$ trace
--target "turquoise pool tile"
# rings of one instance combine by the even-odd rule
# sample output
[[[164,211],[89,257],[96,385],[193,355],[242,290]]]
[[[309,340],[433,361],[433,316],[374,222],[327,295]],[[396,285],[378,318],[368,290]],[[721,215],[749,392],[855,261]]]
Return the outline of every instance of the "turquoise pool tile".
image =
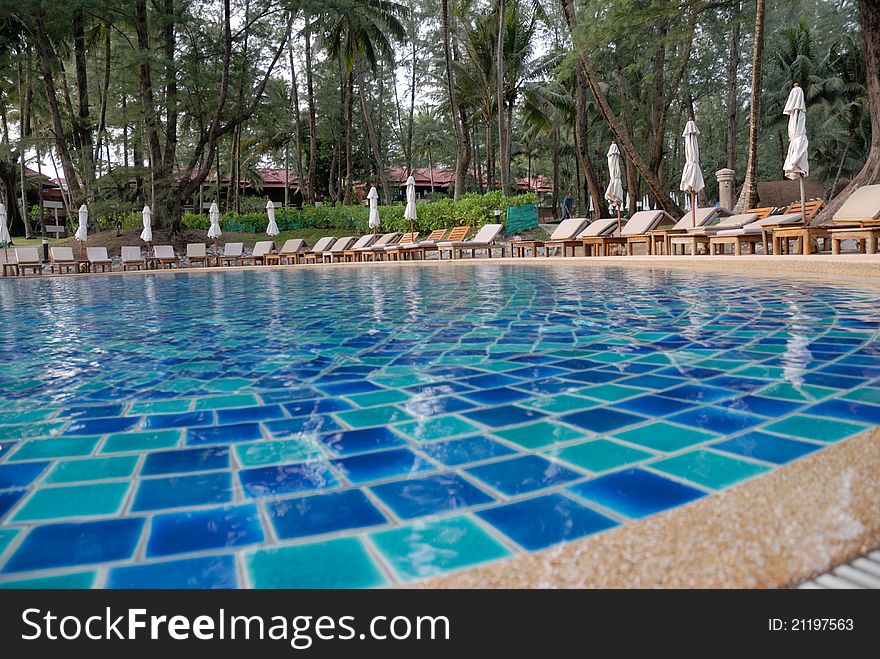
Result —
[[[394,427],[416,441],[432,441],[460,435],[476,433],[481,431],[479,427],[474,425],[462,418],[454,415],[447,415],[427,418],[422,420],[403,423]]]
[[[520,403],[520,404],[553,414],[562,413],[591,408],[600,404],[594,400],[579,396],[567,394],[557,394],[559,395],[543,397]]]
[[[395,389],[389,389],[389,390],[350,395],[345,397],[360,408],[366,408],[403,402],[411,398],[411,395],[403,391]]]
[[[19,508],[13,519],[17,521],[28,521],[58,519],[72,517],[90,517],[116,514],[121,510],[125,498],[131,486],[130,482],[113,482],[97,484],[42,488],[32,493]]]
[[[84,481],[125,478],[132,475],[136,467],[139,457],[132,455],[101,458],[93,458],[59,461],[53,468],[44,481],[50,484],[68,483]]]
[[[49,439],[24,441],[7,459],[8,462],[54,458],[61,458],[90,455],[94,450],[100,439],[99,437],[61,437]]]
[[[510,361],[498,360],[479,364],[480,369],[492,372],[503,372],[518,369],[523,367],[522,363]]]
[[[703,449],[699,449],[673,457],[651,463],[648,466],[659,471],[675,476],[707,488],[716,489],[722,489],[738,482],[765,472],[769,471],[769,467],[725,456]]]
[[[407,526],[375,532],[370,537],[384,558],[391,566],[398,578],[403,581],[427,578],[458,569],[470,567],[509,556],[511,552],[498,540],[466,515],[437,521],[421,522]]]
[[[261,404],[254,394],[234,394],[234,395],[206,397],[195,399],[194,411],[204,411],[243,407],[257,406]]]
[[[603,384],[577,390],[575,393],[592,398],[608,402],[615,402],[636,396],[646,394],[644,389],[612,384]]]
[[[235,453],[240,463],[246,467],[258,466],[283,463],[304,462],[322,458],[323,454],[318,445],[311,438],[297,438],[299,439],[259,441],[252,443],[235,445]]]
[[[76,590],[92,588],[96,579],[96,572],[92,571],[80,572],[44,577],[39,577],[0,582],[0,589],[72,589]]]
[[[842,396],[843,399],[848,400],[876,405],[880,405],[880,388],[865,387],[856,389]]]
[[[0,529],[0,557],[6,549],[12,542],[19,533],[19,529]]]
[[[141,402],[133,403],[130,407],[128,413],[131,415],[144,415],[174,413],[181,413],[190,411],[192,404],[192,400],[171,400],[161,401]]]
[[[759,395],[795,401],[818,401],[838,392],[838,390],[824,387],[803,384],[801,385],[794,385],[790,383],[776,383],[757,392]]]
[[[591,472],[600,472],[652,458],[655,454],[633,448],[605,439],[597,439],[569,446],[559,449],[551,449],[545,453],[575,466]]]
[[[417,384],[427,384],[437,382],[439,378],[423,374],[414,373],[413,374],[378,376],[370,376],[369,381],[382,386],[392,388],[405,387]]]
[[[20,424],[0,426],[0,441],[11,440],[55,437],[68,422],[59,422],[27,423]]]
[[[496,430],[491,434],[519,445],[527,449],[539,448],[558,443],[566,442],[581,438],[589,437],[590,433],[574,429],[564,425],[550,421],[540,421],[526,425],[502,430]]]
[[[817,417],[806,415],[794,415],[763,427],[767,431],[789,436],[826,442],[836,442],[866,430],[869,426],[840,420]]]
[[[221,393],[230,392],[238,392],[252,385],[254,381],[242,378],[224,378],[212,380],[203,387],[208,391]]]
[[[181,442],[182,431],[177,429],[114,434],[107,437],[100,450],[101,454],[141,451],[157,450],[176,447]]]
[[[645,425],[615,434],[615,438],[661,452],[674,452],[684,448],[718,438],[718,434],[683,427],[661,421]]]
[[[372,559],[360,539],[353,537],[346,537],[323,542],[259,550],[246,555],[245,562],[252,586],[258,588],[368,588],[386,585],[387,579]]]
[[[35,410],[18,410],[6,411],[0,415],[0,439],[4,439],[5,430],[4,426],[11,425],[32,423],[45,421],[52,417],[57,411],[52,409],[39,409]]]
[[[412,416],[401,409],[393,405],[386,405],[384,406],[374,407],[361,410],[354,410],[343,412],[338,412],[334,414],[339,420],[353,428],[360,428],[387,425],[403,421],[407,421],[413,418]]]

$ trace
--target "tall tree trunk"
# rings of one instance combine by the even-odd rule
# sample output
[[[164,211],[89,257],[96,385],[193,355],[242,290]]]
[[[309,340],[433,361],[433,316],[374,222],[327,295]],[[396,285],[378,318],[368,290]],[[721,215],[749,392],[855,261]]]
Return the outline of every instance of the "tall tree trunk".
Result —
[[[352,134],[353,112],[353,82],[352,75],[349,71],[345,78],[345,103],[343,107],[346,109],[347,117],[345,133],[346,137],[345,142],[345,173],[343,203],[347,204],[351,203],[353,189],[352,188]]]
[[[72,18],[72,23],[74,46],[74,56],[77,86],[78,110],[76,124],[76,131],[78,135],[80,170],[82,174],[82,183],[88,195],[95,179],[95,170],[93,156],[93,144],[89,104],[89,98],[86,57],[84,14],[82,6],[78,5],[74,10]]]
[[[412,50],[411,55],[412,59],[410,87],[410,98],[407,128],[406,147],[405,151],[406,159],[407,176],[412,175],[413,161],[413,147],[414,119],[417,77],[416,78],[417,52],[415,34],[411,35]]]
[[[554,218],[558,217],[560,181],[559,141],[559,128],[555,123],[552,128],[552,170],[553,182],[552,205],[552,213]]]
[[[683,210],[668,196],[668,190],[663,186],[658,177],[646,164],[638,151],[635,147],[630,136],[621,126],[606,97],[599,80],[589,63],[589,59],[581,48],[579,64],[587,79],[588,84],[599,107],[618,143],[623,152],[633,163],[652,193],[658,200],[662,208],[673,216],[682,216]],[[572,0],[560,0],[573,41],[577,39],[577,23]]]
[[[303,169],[302,156],[303,158],[301,116],[299,105],[298,87],[293,49],[292,45],[293,35],[288,42],[288,51],[291,74],[291,102],[294,119],[295,129],[294,143],[295,149],[295,163],[297,178],[297,189],[303,188]],[[285,198],[287,197],[289,185],[286,184]],[[289,167],[286,166],[286,178],[288,175]]]
[[[501,187],[502,193],[506,196],[510,194],[510,156],[507,129],[506,104],[504,90],[504,39],[506,23],[506,0],[498,0],[498,29],[496,47],[496,96],[499,142],[499,162]]]
[[[492,190],[496,188],[495,171],[495,150],[494,139],[492,133],[492,122],[490,118],[486,124],[486,128],[487,156],[486,160],[487,174],[487,190]]]
[[[862,169],[842,192],[830,202],[826,209],[813,220],[817,223],[830,222],[836,212],[855,190],[862,186],[880,183],[880,0],[858,0],[865,56],[866,83],[872,132],[870,147],[866,161]]]
[[[458,106],[453,66],[449,6],[449,0],[441,0],[441,18],[445,67],[445,74],[450,106],[450,112],[454,129],[456,162],[455,163],[453,199],[457,201],[465,189],[466,159],[462,153],[464,141],[462,126],[459,119],[460,115]]]
[[[98,128],[96,134],[95,162],[100,162],[103,143],[106,137],[106,113],[108,104],[109,88],[111,72],[111,27],[109,23],[105,23],[104,55],[105,62],[104,75],[101,91],[101,103]],[[108,169],[110,164],[108,156]],[[125,157],[127,161],[127,153]]]
[[[316,108],[315,104],[312,65],[311,19],[307,13],[304,17],[303,35],[305,42],[305,56],[307,91],[309,116],[309,145],[308,178],[306,189],[306,201],[312,206],[316,200],[315,188],[316,184],[317,149]]]
[[[463,159],[462,166],[462,192],[466,192],[466,176],[470,167],[471,157],[471,130],[468,118],[464,109],[459,108],[459,119],[462,129],[462,135],[463,139],[462,148]]]
[[[740,196],[736,205],[735,212],[740,213],[747,209],[754,207],[758,199],[757,194],[757,171],[758,141],[760,122],[760,105],[762,88],[765,0],[756,0],[756,10],[752,67],[752,86],[750,100],[749,146],[747,165],[745,176]]]
[[[151,180],[154,184],[156,180],[160,178],[158,171],[162,161],[158,132],[158,118],[154,102],[152,76],[152,71],[149,59],[151,55],[146,0],[136,0],[135,9],[135,22],[139,55],[141,59],[139,67],[139,80],[144,126],[148,148]],[[153,209],[153,215],[160,227],[169,220],[160,209]],[[155,200],[151,199],[151,203],[155,206]]]
[[[383,200],[386,205],[390,204],[390,192],[387,180],[387,173],[384,166],[384,161],[379,140],[372,117],[367,105],[367,97],[360,57],[359,53],[355,53],[354,60],[354,68],[357,79],[361,108],[367,130],[368,140],[376,163],[378,175],[383,192]]]
[[[582,71],[577,71],[577,84],[576,121],[575,132],[576,154],[580,168],[584,175],[584,181],[579,182],[579,186],[586,191],[593,200],[593,215],[595,219],[601,215],[602,197],[596,178],[595,171],[589,157],[587,144],[586,129],[586,79]],[[584,211],[588,210],[589,204],[584,200]]]
[[[731,13],[732,25],[727,74],[727,96],[726,100],[727,112],[727,158],[726,165],[728,169],[735,170],[736,162],[736,125],[738,105],[737,93],[738,89],[737,80],[737,73],[740,62],[739,45],[741,20],[740,16],[741,10],[741,0],[735,0]]]
[[[633,128],[630,108],[629,89],[629,85],[622,71],[619,67],[617,72],[618,88],[622,111],[621,113],[624,130],[629,134],[633,134]],[[627,213],[630,217],[637,211],[636,204],[638,197],[638,178],[634,167],[630,159],[624,158],[624,165],[628,198]]]

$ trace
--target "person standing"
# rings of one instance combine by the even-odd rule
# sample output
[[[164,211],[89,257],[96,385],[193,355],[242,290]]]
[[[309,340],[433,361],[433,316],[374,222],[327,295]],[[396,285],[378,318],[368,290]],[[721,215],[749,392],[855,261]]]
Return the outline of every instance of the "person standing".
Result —
[[[561,219],[564,220],[571,218],[573,214],[573,204],[574,204],[572,191],[570,188],[563,202],[562,209],[562,215]]]

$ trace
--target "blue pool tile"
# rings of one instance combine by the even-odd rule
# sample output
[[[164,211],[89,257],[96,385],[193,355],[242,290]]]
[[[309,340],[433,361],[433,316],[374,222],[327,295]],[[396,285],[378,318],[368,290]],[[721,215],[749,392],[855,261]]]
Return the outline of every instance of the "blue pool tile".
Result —
[[[488,405],[513,402],[525,399],[530,397],[529,393],[506,387],[499,387],[499,388],[479,390],[462,394],[465,397],[479,403]]]
[[[639,518],[680,505],[704,496],[702,491],[641,469],[627,469],[572,486],[570,490],[579,496],[628,517]]]
[[[736,393],[729,390],[698,384],[686,384],[662,392],[662,396],[676,399],[701,403],[710,403],[729,398]]]
[[[636,386],[657,391],[661,391],[671,389],[684,384],[685,380],[676,377],[660,376],[652,373],[645,375],[639,375],[639,376],[620,381],[619,384],[625,384],[631,386]]]
[[[341,382],[334,384],[321,384],[320,388],[332,396],[339,396],[351,394],[355,394],[378,391],[382,390],[382,388],[366,380],[351,380],[353,381]]]
[[[106,586],[111,589],[229,589],[238,587],[236,572],[235,558],[231,555],[222,555],[160,562],[113,568],[109,571]]]
[[[112,404],[110,405],[97,405],[63,409],[58,415],[58,419],[88,419],[121,416],[125,405],[119,404]]]
[[[694,404],[657,395],[645,395],[615,403],[614,407],[627,411],[642,414],[651,417],[657,417],[672,414],[683,410],[693,406]]]
[[[400,405],[407,413],[417,416],[424,417],[430,417],[467,410],[475,408],[477,404],[459,397],[450,395],[439,397],[432,397],[424,396],[411,398]]]
[[[350,481],[354,483],[361,483],[428,471],[436,468],[433,464],[415,454],[410,449],[403,448],[352,456],[334,461],[333,466],[338,470]]]
[[[40,476],[49,464],[49,462],[44,461],[40,462],[28,462],[0,464],[0,490],[23,487],[31,484],[36,478]]]
[[[482,436],[476,436],[456,440],[435,442],[423,445],[420,449],[423,453],[447,466],[455,466],[512,454],[516,452],[506,446]]]
[[[716,407],[705,406],[684,412],[669,418],[670,421],[684,425],[723,434],[730,434],[753,427],[766,421],[763,417],[721,409]]]
[[[341,426],[329,416],[323,416],[316,415],[312,416],[306,416],[296,417],[292,419],[265,422],[265,426],[273,438],[283,439],[295,437],[304,434],[313,434],[323,432],[330,432],[336,430],[341,429]]]
[[[96,435],[127,431],[136,427],[140,421],[140,417],[116,417],[114,418],[90,418],[75,420],[65,429],[64,434],[77,436]]]
[[[472,420],[476,421],[492,428],[497,428],[505,426],[523,423],[543,418],[548,415],[536,410],[527,409],[513,405],[506,405],[498,407],[481,409],[472,411],[463,412],[462,415]]]
[[[764,397],[755,395],[748,395],[743,397],[729,400],[717,405],[720,408],[770,417],[781,417],[803,406],[802,402],[794,402],[781,399]]]
[[[822,447],[815,444],[785,438],[756,431],[754,431],[711,445],[713,449],[757,459],[776,464],[783,464],[815,451]]]
[[[741,377],[734,375],[724,375],[706,380],[706,385],[729,389],[744,392],[752,392],[763,388],[770,384],[771,381],[751,378]]]
[[[263,438],[259,424],[253,423],[241,423],[231,425],[195,428],[187,429],[186,445],[221,444],[258,440]]]
[[[473,387],[452,380],[435,384],[420,384],[404,387],[404,390],[420,396],[432,397],[468,391],[472,391]]]
[[[855,378],[813,371],[804,374],[803,379],[806,384],[832,388],[837,389],[850,389],[858,387],[868,381],[864,378]]]
[[[7,512],[9,512],[28,490],[22,489],[18,489],[16,490],[8,490],[0,491],[0,520],[3,519]]]
[[[198,551],[242,546],[262,542],[264,538],[259,519],[259,514],[255,505],[239,505],[198,511],[162,514],[154,517],[146,551],[148,557],[164,556]]]
[[[263,406],[221,409],[216,411],[218,422],[221,425],[252,421],[263,421],[279,419],[286,417],[280,405],[265,405]]]
[[[232,501],[231,480],[231,472],[216,472],[212,473],[165,478],[153,478],[141,480],[132,505],[132,510],[137,512],[167,508],[185,507],[212,504],[226,503]]]
[[[396,481],[372,487],[372,491],[400,517],[406,519],[430,515],[487,503],[494,501],[491,497],[456,474],[447,473],[428,477]]]
[[[527,550],[534,551],[553,545],[578,538],[616,526],[617,522],[586,507],[559,493],[554,493],[540,497],[503,505],[478,512],[477,515],[499,530]]]
[[[611,432],[620,428],[648,420],[644,417],[608,408],[594,408],[561,416],[561,421],[598,433],[604,433]]]
[[[566,369],[553,366],[543,365],[535,365],[505,372],[506,375],[532,380],[536,379],[553,377],[567,373]]]
[[[333,454],[341,456],[361,453],[404,445],[407,441],[387,427],[374,427],[359,430],[343,431],[321,436],[320,440]]]
[[[214,414],[209,411],[200,411],[172,414],[167,414],[151,415],[146,417],[143,428],[148,429],[163,429],[189,427],[204,426],[211,426],[214,422]]]
[[[124,518],[111,520],[77,523],[51,524],[34,527],[2,569],[6,573],[101,563],[130,558],[135,551],[144,523],[142,518]]]
[[[353,405],[339,398],[320,398],[309,400],[301,400],[286,402],[283,406],[289,415],[293,417],[321,415],[328,414],[332,412],[343,411],[355,409]]]
[[[584,477],[580,473],[535,455],[528,455],[470,468],[465,471],[498,491],[511,496],[525,493],[564,483]]]
[[[141,475],[157,475],[201,471],[208,471],[229,468],[229,447],[212,447],[201,449],[189,449],[153,452],[147,454],[141,469]]]
[[[880,424],[880,406],[871,405],[838,399],[834,399],[819,403],[803,410],[804,414],[842,419],[863,423]]]
[[[297,538],[336,532],[345,530],[373,527],[388,522],[384,516],[360,489],[350,489],[343,491],[282,500],[265,504],[269,517],[278,537],[284,539]]]
[[[278,494],[287,494],[311,491],[333,487],[338,484],[338,480],[324,463],[320,462],[280,465],[242,470],[238,472],[241,483],[246,495],[252,498],[256,498]]]
[[[521,381],[521,378],[517,378],[502,374],[486,374],[462,379],[461,382],[469,386],[479,389],[485,389],[502,387],[515,384]]]
[[[547,378],[538,380],[524,382],[516,384],[516,388],[536,394],[554,394],[577,389],[580,386],[572,382],[556,378]]]
[[[602,370],[594,369],[569,373],[562,376],[566,379],[584,383],[590,383],[595,384],[611,382],[621,379],[626,374],[620,373],[614,373]]]
[[[672,376],[670,377],[682,376],[693,379],[705,380],[714,377],[722,375],[724,372],[714,369],[705,368],[683,365],[675,365],[657,371],[657,375]]]

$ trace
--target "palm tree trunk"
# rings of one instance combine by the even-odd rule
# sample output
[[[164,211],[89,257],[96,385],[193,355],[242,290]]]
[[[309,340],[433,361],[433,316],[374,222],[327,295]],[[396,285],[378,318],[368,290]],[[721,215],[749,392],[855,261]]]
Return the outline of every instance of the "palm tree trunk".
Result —
[[[749,145],[748,157],[746,171],[741,193],[735,208],[735,212],[740,213],[747,209],[754,207],[757,202],[757,157],[760,120],[760,109],[762,78],[764,34],[765,0],[756,0],[756,11],[752,65],[752,85],[750,103]]]
[[[416,43],[416,39],[412,37],[412,48],[411,55],[412,57],[410,99],[407,132],[406,161],[407,175],[411,175],[413,164],[413,144],[414,122],[415,103],[416,93],[416,62],[417,56]]]
[[[291,102],[295,126],[294,144],[295,148],[295,162],[297,177],[297,189],[303,188],[303,167],[302,158],[303,154],[302,141],[301,116],[299,105],[297,77],[292,44],[293,36],[288,42],[288,51],[291,74]],[[285,182],[285,199],[287,199],[289,185]],[[289,168],[286,163],[285,168],[285,177],[289,176]]]
[[[384,162],[376,130],[367,106],[366,92],[359,54],[355,52],[354,61],[354,68],[357,79],[361,108],[367,130],[369,142],[377,167],[378,175],[383,191],[383,200],[386,205],[390,204],[390,193],[387,181],[387,173],[384,167]]]
[[[509,165],[509,154],[505,111],[506,105],[504,91],[504,40],[506,8],[505,0],[498,0],[498,33],[496,53],[496,100],[498,120],[500,175],[502,193],[506,196],[510,194]]]
[[[727,75],[727,160],[726,164],[728,169],[735,170],[736,162],[736,141],[737,99],[737,73],[740,61],[739,46],[741,21],[740,17],[741,7],[741,0],[736,0],[731,10],[733,23],[731,35]]]
[[[309,145],[308,178],[306,189],[306,202],[312,206],[316,200],[315,188],[316,182],[317,146],[316,108],[315,104],[312,65],[312,53],[310,16],[305,13],[303,33],[305,44],[305,57],[309,120]]]
[[[453,199],[457,201],[463,192],[465,187],[466,164],[462,167],[466,160],[462,152],[464,142],[455,86],[454,72],[452,62],[451,36],[449,6],[448,0],[441,0],[441,17],[447,89],[455,138],[455,151],[456,157]]]
[[[353,84],[352,75],[350,72],[345,78],[344,88],[345,90],[345,102],[343,106],[346,108],[347,117],[345,133],[345,179],[343,183],[344,190],[343,199],[343,204],[350,204],[352,196],[352,141],[353,107]]]
[[[552,130],[552,158],[553,180],[552,207],[553,218],[559,217],[557,214],[559,202],[560,175],[559,148],[559,127],[554,124]]]

